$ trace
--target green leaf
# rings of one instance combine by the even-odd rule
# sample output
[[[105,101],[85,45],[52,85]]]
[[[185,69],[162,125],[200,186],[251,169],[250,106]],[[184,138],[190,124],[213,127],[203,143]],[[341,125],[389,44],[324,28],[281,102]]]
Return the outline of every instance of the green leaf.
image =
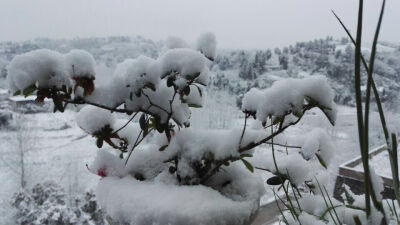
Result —
[[[185,95],[189,95],[190,93],[190,86],[186,86],[183,90],[183,91]]]
[[[170,87],[174,85],[175,78],[176,77],[172,76],[168,78],[167,81],[167,87]]]
[[[245,154],[241,154],[240,157],[241,158],[248,157],[252,157],[252,155],[251,154],[243,153]]]
[[[280,123],[284,120],[284,116],[278,116],[274,117],[273,121],[273,125],[279,124]]]
[[[156,118],[153,120],[153,125],[158,132],[161,133],[165,130],[165,129],[164,125],[162,124],[161,123],[160,119]],[[166,128],[167,129],[168,129],[168,125]]]
[[[21,94],[21,90],[19,90],[15,92],[14,91],[13,96],[20,95]]]
[[[186,103],[187,102],[186,99],[182,98],[180,99],[182,103]]]
[[[303,115],[302,111],[293,111],[292,114],[298,118],[301,118]]]
[[[254,168],[251,164],[251,163],[244,159],[241,159],[241,160],[248,170],[253,173],[254,172]]]
[[[164,145],[160,147],[159,150],[160,151],[164,151],[168,146],[169,145]]]
[[[327,167],[326,163],[319,154],[316,154],[316,156],[320,164],[326,169],[327,169]]]
[[[274,176],[272,177],[267,180],[267,184],[269,185],[273,185],[273,186],[277,185],[281,185],[283,183],[281,182],[285,180],[278,177],[280,176]]]
[[[198,108],[202,108],[202,106],[201,105],[193,104],[188,104],[189,107]]]
[[[151,89],[153,91],[157,90],[156,89],[154,84],[152,83],[147,83],[147,85],[146,83],[144,87],[147,88]]]
[[[139,124],[141,129],[144,130],[146,129],[146,121],[145,114],[143,113],[140,118],[139,120]]]
[[[98,148],[102,148],[103,144],[103,139],[99,137],[96,141],[96,144]]]
[[[202,97],[202,92],[201,88],[196,85],[195,86],[197,87],[200,97]]]
[[[33,84],[29,86],[24,89],[23,92],[22,92],[25,97],[27,97],[34,93],[34,91],[38,88],[36,88],[35,84]]]
[[[64,112],[64,108],[61,101],[56,97],[53,97],[54,108],[54,112],[58,111],[57,110],[61,112]]]
[[[358,216],[359,215],[354,215],[353,218],[356,225],[362,225],[362,224]]]

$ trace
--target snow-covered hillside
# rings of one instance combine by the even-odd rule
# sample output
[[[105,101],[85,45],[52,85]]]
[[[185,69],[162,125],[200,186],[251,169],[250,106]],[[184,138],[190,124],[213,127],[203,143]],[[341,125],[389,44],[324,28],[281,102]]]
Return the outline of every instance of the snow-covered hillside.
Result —
[[[284,48],[244,50],[218,50],[215,60],[211,65],[212,75],[209,82],[209,86],[225,90],[239,98],[251,87],[265,88],[270,86],[273,81],[285,77],[302,77],[312,75],[322,74],[328,77],[331,85],[336,92],[335,101],[340,104],[354,106],[353,63],[354,59],[352,43],[347,39],[335,40],[330,37],[304,42],[299,42]],[[97,80],[103,83],[112,79],[111,75],[117,63],[129,58],[136,58],[139,54],[154,58],[161,54],[175,37],[170,38],[165,41],[153,41],[139,36],[137,37],[124,37],[92,38],[65,40],[44,38],[21,42],[6,42],[0,43],[0,86],[4,86],[1,81],[7,73],[6,68],[7,63],[16,55],[37,49],[46,48],[64,53],[76,48],[86,50],[93,55],[97,63]],[[380,42],[378,46],[378,54],[375,63],[375,81],[381,94],[382,99],[388,107],[398,110],[400,95],[400,44],[384,42]],[[363,48],[363,54],[368,62],[370,48],[366,43]]]

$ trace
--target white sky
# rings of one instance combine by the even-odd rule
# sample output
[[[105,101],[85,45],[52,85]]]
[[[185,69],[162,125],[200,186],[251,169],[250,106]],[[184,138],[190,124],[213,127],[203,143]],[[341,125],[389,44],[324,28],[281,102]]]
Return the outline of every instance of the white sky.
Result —
[[[309,40],[330,35],[338,38],[346,35],[330,11],[332,9],[341,16],[344,22],[354,31],[356,23],[356,16],[358,4],[358,0],[210,0],[73,0],[0,0],[0,41],[32,39],[38,37],[65,38],[122,35],[134,36],[139,35],[156,40],[164,39],[170,35],[179,36],[189,41],[194,40],[201,32],[210,31],[216,33],[219,48],[264,48],[288,45],[300,41]],[[400,42],[400,0],[388,0],[381,35],[381,40]],[[365,41],[370,42],[372,38],[380,8],[381,0],[365,0]]]

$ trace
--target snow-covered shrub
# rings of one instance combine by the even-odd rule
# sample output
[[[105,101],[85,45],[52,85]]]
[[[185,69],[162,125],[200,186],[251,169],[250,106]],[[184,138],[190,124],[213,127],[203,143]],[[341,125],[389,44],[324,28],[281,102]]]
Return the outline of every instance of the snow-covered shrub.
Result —
[[[187,48],[180,40],[170,40],[172,46],[156,59],[141,56],[134,59],[128,59],[117,66],[111,83],[96,86],[95,81],[94,60],[88,52],[74,50],[65,55],[47,50],[38,50],[16,57],[11,63],[7,79],[12,91],[26,95],[36,93],[38,101],[51,97],[56,110],[63,112],[67,104],[86,104],[79,112],[76,119],[80,128],[97,139],[97,146],[102,149],[104,142],[117,151],[99,150],[93,163],[88,166],[89,171],[101,177],[97,190],[99,202],[111,221],[124,224],[249,224],[259,208],[259,200],[264,192],[261,179],[253,174],[254,167],[250,161],[255,148],[265,144],[273,144],[286,129],[300,121],[306,112],[314,108],[320,108],[331,123],[335,122],[335,107],[332,90],[324,77],[317,76],[301,79],[290,79],[278,81],[267,90],[251,89],[244,97],[242,108],[245,118],[244,127],[230,130],[202,130],[190,128],[191,110],[203,106],[204,86],[208,83],[209,61],[215,59],[216,47],[215,35],[208,33],[198,39],[195,50]],[[289,179],[295,188],[304,183],[315,191],[314,177],[321,177],[329,162],[331,148],[325,135],[316,132],[318,139],[308,138],[300,151],[294,151],[289,155],[275,158],[274,151],[261,166],[277,175],[268,183],[277,184]],[[154,140],[150,145],[143,142],[153,132]],[[247,126],[249,119],[255,119],[258,126]],[[126,114],[130,119],[118,119],[117,114]]]
[[[15,216],[17,224],[26,225],[58,224],[59,225],[79,225],[96,224],[100,225],[105,224],[104,218],[99,206],[96,201],[94,193],[90,191],[85,194],[74,199],[68,199],[64,190],[56,184],[52,182],[46,182],[42,184],[36,184],[31,190],[22,190],[14,194],[11,204],[16,210]]]

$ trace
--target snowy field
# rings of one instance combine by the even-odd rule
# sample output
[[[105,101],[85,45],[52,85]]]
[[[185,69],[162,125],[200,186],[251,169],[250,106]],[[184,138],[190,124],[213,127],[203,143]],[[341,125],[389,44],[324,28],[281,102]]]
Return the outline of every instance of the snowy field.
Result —
[[[94,159],[97,148],[95,144],[95,139],[84,133],[75,123],[75,112],[68,110],[64,113],[47,113],[27,114],[18,120],[25,126],[24,134],[27,140],[24,144],[31,148],[26,157],[27,163],[26,173],[28,186],[48,180],[61,184],[67,192],[72,196],[76,193],[82,192],[88,189],[94,189],[99,178],[88,171],[85,165]],[[287,144],[296,145],[296,136],[306,133],[316,127],[324,129],[331,137],[336,147],[334,157],[329,170],[332,181],[336,177],[338,166],[348,160],[359,155],[357,140],[356,113],[355,108],[339,106],[336,126],[332,127],[322,113],[316,110],[308,113],[298,125],[287,130],[285,136],[294,137],[295,142]],[[242,126],[244,121],[242,114],[235,104],[235,98],[224,92],[214,91],[209,91],[204,108],[194,110],[192,117],[192,126],[200,128],[225,129]],[[11,196],[19,188],[18,169],[6,163],[14,159],[17,137],[20,131],[16,130],[1,130],[0,135],[2,159],[0,174],[0,179],[4,181],[0,188],[0,219],[0,224],[6,224],[11,215],[9,203]],[[371,146],[376,146],[383,143],[378,114],[374,112],[371,116]],[[270,187],[265,184],[266,193],[261,201],[262,205],[274,200],[273,192]],[[389,114],[389,120],[393,126],[399,127],[400,114]],[[268,146],[257,148],[255,157],[262,157],[270,150]],[[256,172],[265,180],[272,175],[258,170]]]

